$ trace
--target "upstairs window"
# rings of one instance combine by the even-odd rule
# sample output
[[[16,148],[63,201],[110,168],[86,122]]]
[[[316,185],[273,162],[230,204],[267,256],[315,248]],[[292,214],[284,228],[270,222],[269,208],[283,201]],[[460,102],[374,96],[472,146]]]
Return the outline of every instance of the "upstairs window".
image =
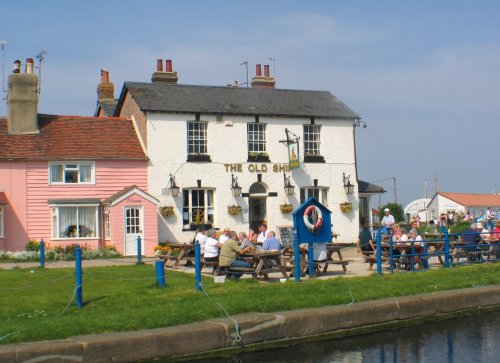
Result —
[[[269,156],[266,149],[266,124],[258,123],[248,123],[247,126],[248,152],[248,161],[264,162],[269,161]]]
[[[87,162],[83,163],[51,163],[49,167],[50,169],[50,184],[90,184],[94,183],[95,173],[95,164],[91,162]]]
[[[188,154],[207,154],[207,122],[194,121],[192,122],[188,122],[187,136],[188,140]]]
[[[321,155],[320,150],[320,137],[321,125],[308,124],[310,125],[304,125],[304,156],[317,156]]]

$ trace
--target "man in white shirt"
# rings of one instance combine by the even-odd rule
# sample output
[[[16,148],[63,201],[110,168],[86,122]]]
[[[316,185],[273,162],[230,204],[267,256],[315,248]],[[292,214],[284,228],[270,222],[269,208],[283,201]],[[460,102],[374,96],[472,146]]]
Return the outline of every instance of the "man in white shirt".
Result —
[[[384,216],[381,222],[382,226],[387,227],[389,234],[392,227],[395,222],[394,218],[390,213],[390,212],[389,208],[385,208],[384,212]]]
[[[222,244],[229,238],[228,234],[230,231],[230,229],[229,228],[225,228],[222,235],[220,235],[219,239],[219,243]]]
[[[263,243],[267,236],[267,225],[265,224],[261,224],[259,227],[259,232],[260,232],[257,238],[257,242],[263,244]]]
[[[198,242],[200,245],[200,255],[201,253],[202,257],[205,252],[205,245],[207,240],[207,236],[205,234],[205,229],[204,227],[200,227],[199,229],[198,227],[197,233],[194,238],[194,242],[198,241]]]

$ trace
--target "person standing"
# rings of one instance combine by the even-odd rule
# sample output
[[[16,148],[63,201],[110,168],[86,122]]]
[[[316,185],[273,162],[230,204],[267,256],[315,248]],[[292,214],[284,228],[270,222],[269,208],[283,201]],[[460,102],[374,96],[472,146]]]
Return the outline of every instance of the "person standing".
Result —
[[[386,227],[388,233],[390,233],[390,231],[392,228],[392,227],[395,222],[394,218],[390,213],[390,212],[389,208],[385,208],[384,211],[384,216],[381,222],[382,226],[385,227]]]

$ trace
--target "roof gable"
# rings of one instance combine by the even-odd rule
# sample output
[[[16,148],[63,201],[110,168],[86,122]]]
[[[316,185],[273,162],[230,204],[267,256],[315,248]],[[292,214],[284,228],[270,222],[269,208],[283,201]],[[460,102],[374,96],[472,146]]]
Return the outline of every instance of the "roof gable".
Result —
[[[6,118],[0,118],[0,159],[45,160],[109,159],[148,160],[138,138],[132,121],[122,118],[104,118],[76,116],[38,115],[39,134],[8,135]]]
[[[183,85],[163,83],[149,83],[125,82],[116,110],[120,110],[125,95],[128,91],[143,112],[192,113],[223,114],[273,116],[304,117],[312,117],[336,119],[354,119],[360,117],[328,91],[291,90],[283,89],[267,89],[232,87],[188,85]]]
[[[130,197],[131,195],[136,194],[156,205],[160,201],[148,193],[145,192],[136,185],[131,186],[127,187],[116,193],[103,201],[103,204],[110,204],[113,206],[126,199]]]

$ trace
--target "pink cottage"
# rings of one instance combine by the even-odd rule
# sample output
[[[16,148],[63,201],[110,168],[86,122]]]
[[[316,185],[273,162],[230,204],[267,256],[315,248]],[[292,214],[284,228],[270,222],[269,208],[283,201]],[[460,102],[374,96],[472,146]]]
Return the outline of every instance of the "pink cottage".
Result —
[[[37,76],[32,73],[32,60],[27,59],[26,73],[15,73],[9,76],[8,118],[0,118],[0,250],[22,250],[29,239],[42,240],[52,245],[63,245],[75,243],[97,247],[105,245],[114,245],[118,251],[126,255],[135,255],[137,250],[137,237],[141,237],[143,254],[152,256],[154,247],[157,243],[157,199],[147,193],[147,173],[148,159],[132,120],[110,117],[104,118],[73,116],[38,115]]]

